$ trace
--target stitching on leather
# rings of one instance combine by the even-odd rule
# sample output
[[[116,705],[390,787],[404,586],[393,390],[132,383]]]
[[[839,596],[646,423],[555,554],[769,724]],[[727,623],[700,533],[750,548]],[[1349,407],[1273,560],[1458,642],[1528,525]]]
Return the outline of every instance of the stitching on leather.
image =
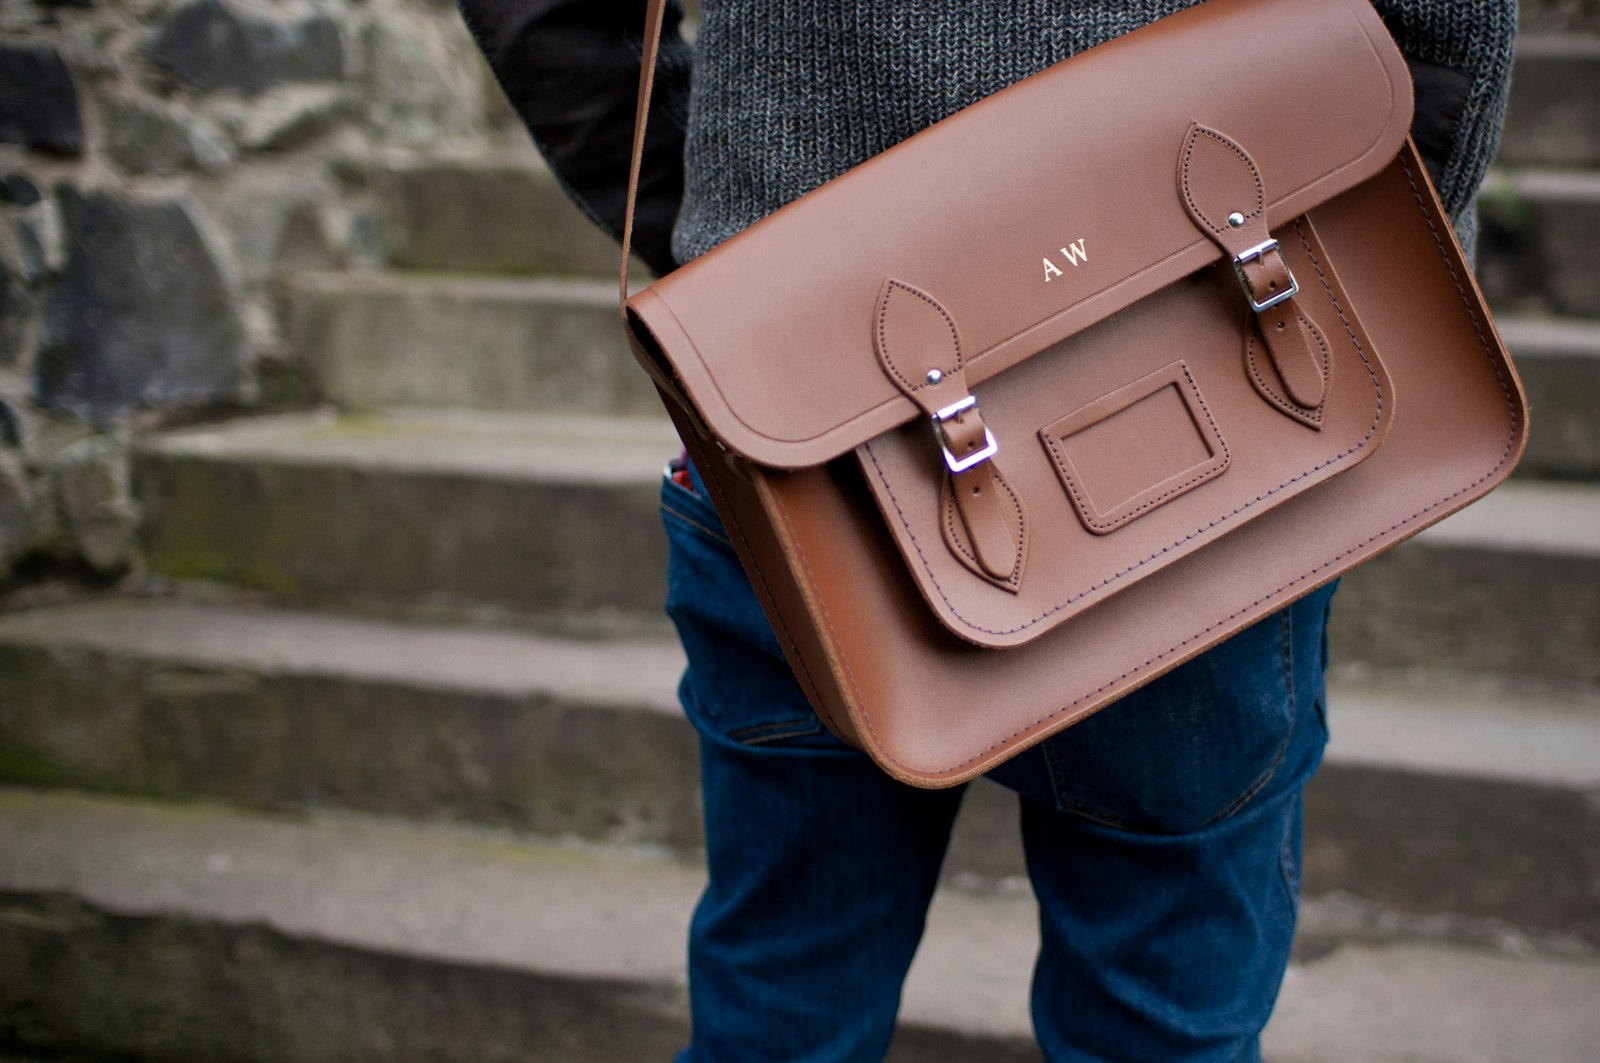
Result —
[[[948,539],[957,549],[961,556],[970,561],[972,565],[981,567],[974,551],[967,546],[956,533],[956,504],[953,497],[954,487],[952,486],[949,498],[944,506],[944,516]]]
[[[940,314],[950,331],[956,356],[951,375],[963,371],[963,356],[958,332],[951,316],[939,303],[930,296],[894,278],[887,278],[887,285],[922,300]],[[932,386],[928,383],[913,384],[903,376],[890,353],[886,332],[886,320],[889,301],[887,294],[880,302],[877,317],[879,350],[883,356],[882,361],[898,382],[910,393]]]
[[[1231,520],[1297,482],[1364,449],[1369,444],[1382,420],[1384,404],[1383,390],[1367,356],[1298,220],[1293,224],[1309,259],[1315,267],[1330,302],[1336,311],[1374,386],[1377,401],[1372,421],[1362,439],[1343,452],[1296,475],[1147,556],[1071,595],[1043,612],[1009,628],[994,629],[970,622],[948,597],[926,557],[893,489],[876,458],[870,441],[862,446],[872,462],[879,482],[888,494],[907,536],[911,540],[931,584],[954,616],[973,630],[991,635],[1009,635],[1026,630],[1086,597],[1114,583],[1212,529]]]
[[[1247,366],[1252,378],[1258,384],[1258,390],[1262,395],[1287,413],[1299,419],[1310,421],[1320,426],[1326,400],[1315,408],[1301,407],[1278,394],[1260,373],[1256,353],[1256,336],[1252,333],[1247,336],[1246,354]],[[1297,318],[1307,324],[1312,335],[1317,341],[1323,352],[1324,385],[1331,374],[1331,359],[1330,350],[1315,323],[1303,314],[1298,314]]]
[[[935,771],[912,768],[880,749],[883,759],[906,772],[925,778],[955,773],[987,756],[1030,731],[1074,709],[1128,678],[1206,638],[1210,633],[1283,593],[1315,579],[1328,570],[1335,568],[1347,557],[1415,522],[1420,518],[1470,492],[1494,477],[1510,458],[1517,435],[1518,411],[1506,379],[1483,332],[1466,291],[1462,286],[1418,188],[1408,162],[1402,153],[1398,158],[1422,215],[1451,275],[1469,320],[1472,324],[1507,402],[1508,431],[1506,444],[1497,462],[1478,478],[1401,519],[1325,562],[1310,569],[1234,612],[1067,704],[1017,729],[964,760]],[[840,657],[851,679],[853,690],[859,702],[860,694],[841,646]],[[876,739],[870,718],[863,713],[863,720]],[[831,618],[827,620],[832,634]]]
[[[956,504],[952,497],[947,499],[944,507],[944,517],[947,534],[950,541],[957,549],[960,555],[975,565],[979,563],[974,551],[969,548],[956,533]]]
[[[1208,214],[1197,203],[1192,193],[1190,183],[1190,169],[1196,143],[1199,135],[1206,136],[1234,152],[1246,166],[1251,175],[1256,188],[1256,207],[1245,217],[1254,218],[1261,214],[1265,207],[1264,187],[1258,168],[1239,145],[1220,133],[1196,122],[1186,144],[1182,167],[1182,184],[1184,196],[1194,214],[1205,222],[1212,231],[1219,234],[1225,231],[1226,226],[1217,224],[1209,220]]]
[[[987,573],[976,555],[975,548],[963,543],[957,531],[956,519],[957,513],[956,486],[951,482],[948,497],[943,506],[947,544],[955,548],[961,557],[969,561],[975,574],[989,582],[1015,590],[1020,584],[1023,556],[1025,552],[1025,520],[1020,497],[996,469],[993,481],[1003,487],[1012,500],[1017,532],[1017,544],[1012,577],[1005,579],[999,579]]]
[[[1180,369],[1188,383],[1191,393],[1205,416],[1222,450],[1223,460],[1221,465],[1208,464],[1207,470],[1153,498],[1147,500],[1134,510],[1113,520],[1098,520],[1088,514],[1093,502],[1080,494],[1077,478],[1072,471],[1070,461],[1061,447],[1059,437],[1046,434],[1044,440],[1077,506],[1081,518],[1094,530],[1105,532],[1112,531],[1145,512],[1221,473],[1231,461],[1229,449],[1186,363],[1179,362]]]
[[[793,652],[793,660],[799,665],[797,676],[808,690],[808,699],[814,709],[834,732],[841,731],[824,704],[819,691],[792,636],[787,625],[783,620],[781,611],[774,609],[770,612],[777,617],[778,621],[775,630],[780,633],[784,641]],[[730,524],[745,547],[746,555],[754,560],[756,554],[752,550],[732,507],[728,505],[717,478],[717,474],[702,466],[699,470],[703,482],[724,502],[724,509],[730,518],[725,523]],[[776,600],[758,564],[750,566],[761,585],[761,592],[769,603]],[[789,524],[785,512],[785,522],[793,535],[793,529]],[[859,691],[856,698],[859,702]],[[779,501],[779,508],[783,509]],[[832,629],[830,620],[830,634]]]
[[[1005,582],[1014,590],[1019,587],[1026,553],[1026,538],[1025,515],[1020,497],[1000,472],[996,468],[994,476],[995,480],[1007,493],[1011,498],[1016,521],[1017,535],[1012,577]]]
[[[1468,318],[1487,353],[1505,398],[1513,427],[1508,436],[1507,447],[1502,458],[1502,464],[1509,456],[1515,440],[1515,425],[1518,419],[1518,411],[1508,383],[1497,361],[1493,358],[1488,339],[1484,335],[1481,323],[1464,288],[1423,200],[1408,161],[1402,152],[1400,161],[1410,187],[1454,283],[1466,309]]]
[[[1255,334],[1249,333],[1246,342],[1246,364],[1251,377],[1257,384],[1259,393],[1294,419],[1320,427],[1322,423],[1326,400],[1312,412],[1308,412],[1309,408],[1301,407],[1280,396],[1260,374],[1255,353],[1257,344]],[[1302,313],[1296,316],[1310,326],[1310,330],[1323,352],[1323,370],[1325,387],[1331,376],[1331,356],[1330,349],[1320,331],[1312,321]]]

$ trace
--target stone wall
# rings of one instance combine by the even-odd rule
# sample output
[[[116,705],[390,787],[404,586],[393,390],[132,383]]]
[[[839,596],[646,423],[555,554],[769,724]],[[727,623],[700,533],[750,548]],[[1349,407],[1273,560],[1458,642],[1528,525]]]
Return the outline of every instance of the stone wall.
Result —
[[[75,559],[105,573],[128,566],[135,515],[126,489],[126,449],[131,435],[177,416],[297,398],[295,380],[281,342],[273,281],[287,267],[359,268],[381,264],[383,252],[365,184],[371,163],[410,156],[468,156],[526,149],[526,139],[494,87],[449,0],[0,0],[0,580],[27,558]]]

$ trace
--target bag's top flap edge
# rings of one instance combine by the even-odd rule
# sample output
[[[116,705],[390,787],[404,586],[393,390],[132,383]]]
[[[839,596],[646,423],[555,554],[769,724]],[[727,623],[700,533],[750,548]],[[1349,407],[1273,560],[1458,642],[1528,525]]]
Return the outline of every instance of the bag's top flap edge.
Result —
[[[709,427],[731,448],[764,465],[801,468],[831,459],[921,413],[881,369],[873,350],[873,317],[885,279],[899,279],[931,294],[949,311],[960,334],[969,385],[976,385],[1222,256],[1194,224],[1180,199],[1179,158],[1188,128],[1196,122],[1221,131],[1247,149],[1260,171],[1273,228],[1375,175],[1397,155],[1410,125],[1412,100],[1406,63],[1367,0],[1210,0],[1065,61],[940,122],[782,209],[629,299],[630,315],[652,338]]]

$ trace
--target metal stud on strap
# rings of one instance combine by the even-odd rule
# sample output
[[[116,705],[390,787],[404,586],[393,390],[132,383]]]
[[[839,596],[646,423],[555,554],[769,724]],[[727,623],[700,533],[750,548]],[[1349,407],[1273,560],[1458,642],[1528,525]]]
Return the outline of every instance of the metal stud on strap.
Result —
[[[1246,263],[1260,258],[1266,253],[1278,251],[1280,245],[1276,239],[1271,238],[1242,252],[1233,258],[1234,270],[1241,286],[1253,310],[1258,313],[1270,309],[1295,296],[1299,291],[1298,284],[1286,262],[1284,266],[1290,282],[1288,289],[1273,295],[1264,301],[1257,302],[1243,268]]]
[[[961,473],[993,457],[999,450],[998,442],[988,428],[984,426],[985,446],[979,450],[960,459],[952,452],[950,439],[945,427],[946,422],[959,416],[967,410],[977,411],[977,398],[971,394],[935,412],[932,416],[932,423],[947,466],[952,473]]]

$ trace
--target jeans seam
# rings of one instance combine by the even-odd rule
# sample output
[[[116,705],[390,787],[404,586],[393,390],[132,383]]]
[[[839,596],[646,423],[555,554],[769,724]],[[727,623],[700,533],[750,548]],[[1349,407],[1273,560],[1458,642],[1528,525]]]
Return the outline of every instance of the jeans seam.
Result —
[[[1097,806],[1086,803],[1069,795],[1059,798],[1061,810],[1077,816],[1082,819],[1121,831],[1134,831],[1135,827],[1127,821]]]
[[[758,745],[788,738],[802,737],[817,734],[821,729],[821,721],[813,717],[753,725],[728,732],[726,737],[745,745]]]
[[[675,517],[699,531],[716,542],[732,549],[733,545],[730,539],[691,516],[675,508],[664,500],[661,504],[662,511]]]
[[[1288,727],[1272,761],[1257,779],[1227,807],[1206,821],[1203,826],[1209,826],[1228,820],[1235,815],[1268,785],[1286,758],[1297,727],[1296,699],[1293,669],[1293,611],[1291,607],[1281,612],[1279,648],[1281,673],[1283,677],[1288,719]]]
[[[1258,777],[1224,808],[1204,821],[1197,830],[1213,826],[1234,817],[1271,782],[1284,762],[1298,726],[1297,700],[1294,679],[1292,609],[1284,609],[1279,620],[1279,661],[1287,710],[1287,729],[1271,761]],[[1050,742],[1046,742],[1044,748],[1046,765],[1058,809],[1110,828],[1122,830],[1138,829],[1125,819],[1106,809],[1082,800],[1071,793],[1061,777],[1057,758]]]
[[[1052,740],[1046,740],[1040,747],[1055,806],[1059,810],[1063,810],[1071,799],[1065,788],[1061,774],[1057,752],[1057,744]]]
[[[1071,793],[1064,780],[1055,742],[1047,741],[1042,746],[1046,770],[1057,810],[1077,816],[1082,819],[1115,829],[1127,831],[1133,829],[1131,824],[1107,810],[1081,800]]]
[[[1285,827],[1284,834],[1279,846],[1278,859],[1279,881],[1292,912],[1298,914],[1299,906],[1299,874],[1291,871],[1291,845],[1294,827],[1292,817]]]
[[[1318,648],[1318,661],[1317,665],[1319,680],[1317,686],[1318,692],[1315,699],[1314,707],[1325,736],[1329,734],[1325,688],[1324,684],[1329,662],[1329,628],[1333,599],[1332,592],[1324,602],[1321,623],[1321,633]]]

